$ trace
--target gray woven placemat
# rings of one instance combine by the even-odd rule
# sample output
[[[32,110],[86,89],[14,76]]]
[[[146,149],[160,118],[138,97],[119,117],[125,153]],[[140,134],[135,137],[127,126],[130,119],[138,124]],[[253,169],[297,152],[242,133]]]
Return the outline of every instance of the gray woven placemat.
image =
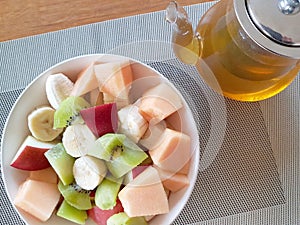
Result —
[[[198,125],[202,154],[198,179],[193,193],[188,203],[174,224],[227,224],[279,224],[294,225],[298,218],[297,209],[292,208],[295,204],[292,199],[297,200],[300,191],[289,191],[291,187],[281,183],[289,175],[285,171],[287,160],[281,158],[282,150],[277,146],[281,146],[286,140],[280,140],[282,134],[275,129],[278,121],[285,126],[290,120],[283,120],[273,109],[274,104],[282,110],[280,97],[290,97],[284,92],[271,100],[258,103],[243,103],[225,99],[217,95],[208,88],[199,77],[195,68],[183,65],[175,59],[170,47],[170,28],[164,20],[164,12],[157,12],[78,27],[7,42],[0,43],[0,97],[1,101],[0,128],[1,132],[11,106],[24,87],[40,73],[49,67],[62,60],[79,55],[94,53],[113,53],[128,56],[144,62],[160,71],[173,82],[176,87],[181,90],[192,110],[196,121]],[[0,210],[1,224],[23,224],[9,203],[3,188],[3,181],[0,179],[1,191]],[[213,3],[205,3],[186,7],[195,25],[200,17]],[[293,129],[293,137],[298,134],[299,144],[299,128],[295,123],[285,129]],[[292,152],[295,147],[295,139],[287,147],[287,153],[300,157]],[[298,106],[299,113],[299,102],[294,97],[289,103]],[[295,85],[290,87],[294,90],[299,90],[299,79]],[[300,182],[292,177],[295,182],[293,188]],[[293,110],[288,104],[289,114]],[[297,171],[297,164],[291,171]]]

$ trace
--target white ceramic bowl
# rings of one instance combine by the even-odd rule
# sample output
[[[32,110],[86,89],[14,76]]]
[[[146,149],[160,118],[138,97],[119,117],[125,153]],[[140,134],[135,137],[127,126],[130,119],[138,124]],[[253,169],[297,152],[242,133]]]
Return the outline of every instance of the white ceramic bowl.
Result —
[[[10,166],[12,160],[19,147],[25,138],[29,133],[27,126],[27,116],[37,106],[48,104],[45,92],[45,81],[48,76],[55,73],[62,72],[73,80],[75,80],[77,74],[95,60],[108,61],[125,58],[125,57],[113,55],[94,54],[92,55],[85,55],[69,59],[53,66],[41,74],[25,89],[16,102],[13,107],[6,122],[2,138],[2,159],[3,178],[6,190],[9,198],[12,203],[19,186],[28,176],[28,172],[15,169]],[[181,97],[184,107],[180,110],[178,115],[171,117],[169,121],[175,128],[189,135],[192,141],[191,146],[191,159],[190,168],[188,176],[190,183],[187,187],[171,195],[169,199],[170,213],[157,216],[148,224],[153,225],[163,225],[170,224],[179,214],[185,205],[189,198],[193,189],[197,177],[199,157],[199,147],[198,132],[191,111],[180,93],[176,90]],[[144,91],[162,81],[166,82],[176,89],[170,82],[159,73],[150,67],[134,60],[130,59],[133,63],[132,66],[134,74],[134,79],[138,82],[134,82],[131,92],[134,98],[141,96]],[[23,220],[29,225],[40,225],[44,224],[49,225],[74,225],[74,223],[69,222],[54,215],[47,222],[43,223],[34,218],[28,214],[16,208],[15,208]],[[90,225],[95,224],[89,219],[85,224]]]

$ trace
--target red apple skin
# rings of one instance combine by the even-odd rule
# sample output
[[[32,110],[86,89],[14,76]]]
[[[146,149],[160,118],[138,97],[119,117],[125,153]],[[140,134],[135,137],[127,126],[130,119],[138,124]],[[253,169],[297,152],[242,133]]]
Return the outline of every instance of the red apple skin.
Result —
[[[82,117],[86,124],[97,138],[107,133],[113,133],[117,131],[118,127],[118,122],[117,107],[116,103],[107,103],[109,104],[104,104],[89,108],[81,110],[80,113]]]
[[[89,217],[98,225],[107,225],[107,220],[113,215],[120,212],[124,212],[124,210],[121,203],[119,199],[117,199],[116,205],[113,209],[109,210],[103,210],[96,206],[95,206],[87,211]]]
[[[45,169],[51,166],[50,165],[47,159],[44,155],[44,153],[49,149],[35,147],[26,145],[20,154],[11,164],[12,167],[23,170],[32,171],[44,169]]]
[[[138,166],[132,169],[132,175],[133,179],[139,175],[141,173],[147,168],[148,168],[148,165],[144,165],[142,166]]]

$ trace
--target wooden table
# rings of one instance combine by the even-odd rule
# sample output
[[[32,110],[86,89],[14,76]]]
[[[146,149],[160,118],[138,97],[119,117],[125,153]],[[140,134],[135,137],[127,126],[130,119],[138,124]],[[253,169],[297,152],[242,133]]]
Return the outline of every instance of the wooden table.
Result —
[[[168,4],[169,0],[0,0],[0,41],[4,41],[43,33],[68,28],[75,26],[128,16],[156,11],[165,9]],[[182,6],[204,2],[210,0],[177,0]]]

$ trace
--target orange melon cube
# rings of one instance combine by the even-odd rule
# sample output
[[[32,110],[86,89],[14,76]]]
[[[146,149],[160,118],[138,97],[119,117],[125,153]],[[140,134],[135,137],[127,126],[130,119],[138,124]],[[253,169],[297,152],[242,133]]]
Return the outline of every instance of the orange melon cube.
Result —
[[[89,92],[89,101],[92,106],[95,106],[104,104],[103,94],[104,93],[100,92],[101,91],[97,88]]]
[[[159,175],[162,181],[164,187],[172,192],[176,192],[189,185],[189,180],[187,176],[187,175],[179,173],[174,173],[164,170],[158,168]]]
[[[131,66],[130,62],[127,60],[123,61],[119,61],[108,63],[99,64],[94,66],[95,75],[97,79],[100,91],[110,95],[115,98],[126,99],[128,99],[129,91],[132,81],[133,78]]]
[[[189,172],[191,164],[191,159],[180,169],[179,173],[187,175]]]
[[[94,67],[95,63],[91,63],[87,68],[81,71],[78,75],[77,79],[74,84],[74,86],[72,90],[70,95],[73,96],[81,96],[97,88],[98,88],[98,84],[94,71]]]
[[[130,104],[129,99],[130,98],[122,98],[124,99],[117,97],[115,97],[109,94],[105,93],[103,93],[103,100],[104,104],[112,103],[116,103],[117,104],[117,108],[118,110],[124,107],[129,105]]]
[[[168,199],[166,193],[162,184],[157,170],[154,167],[150,166],[141,173],[129,183],[119,192],[118,196],[126,213],[130,217],[145,216],[149,216],[161,214],[168,213],[169,211]]]
[[[157,123],[161,121],[169,116],[178,110],[183,106],[180,97],[173,88],[165,83],[160,83],[160,84],[146,91],[143,95],[140,100],[139,110],[146,120],[150,121],[153,123]]]
[[[59,201],[60,197],[60,193],[56,184],[32,180],[27,180],[20,186],[14,201],[15,206],[25,211],[38,219],[42,221],[47,221],[51,216],[55,208]]]
[[[173,173],[176,173],[183,169],[190,159],[191,155],[190,153],[191,141],[189,136],[181,132],[173,130],[169,128],[166,128],[163,134],[161,139],[160,144],[153,149],[149,149],[149,153],[152,159],[154,164],[160,168]]]
[[[33,171],[30,171],[29,177],[28,179],[40,181],[51,183],[57,184],[58,182],[58,177],[56,173],[52,167],[47,168],[42,170]]]

